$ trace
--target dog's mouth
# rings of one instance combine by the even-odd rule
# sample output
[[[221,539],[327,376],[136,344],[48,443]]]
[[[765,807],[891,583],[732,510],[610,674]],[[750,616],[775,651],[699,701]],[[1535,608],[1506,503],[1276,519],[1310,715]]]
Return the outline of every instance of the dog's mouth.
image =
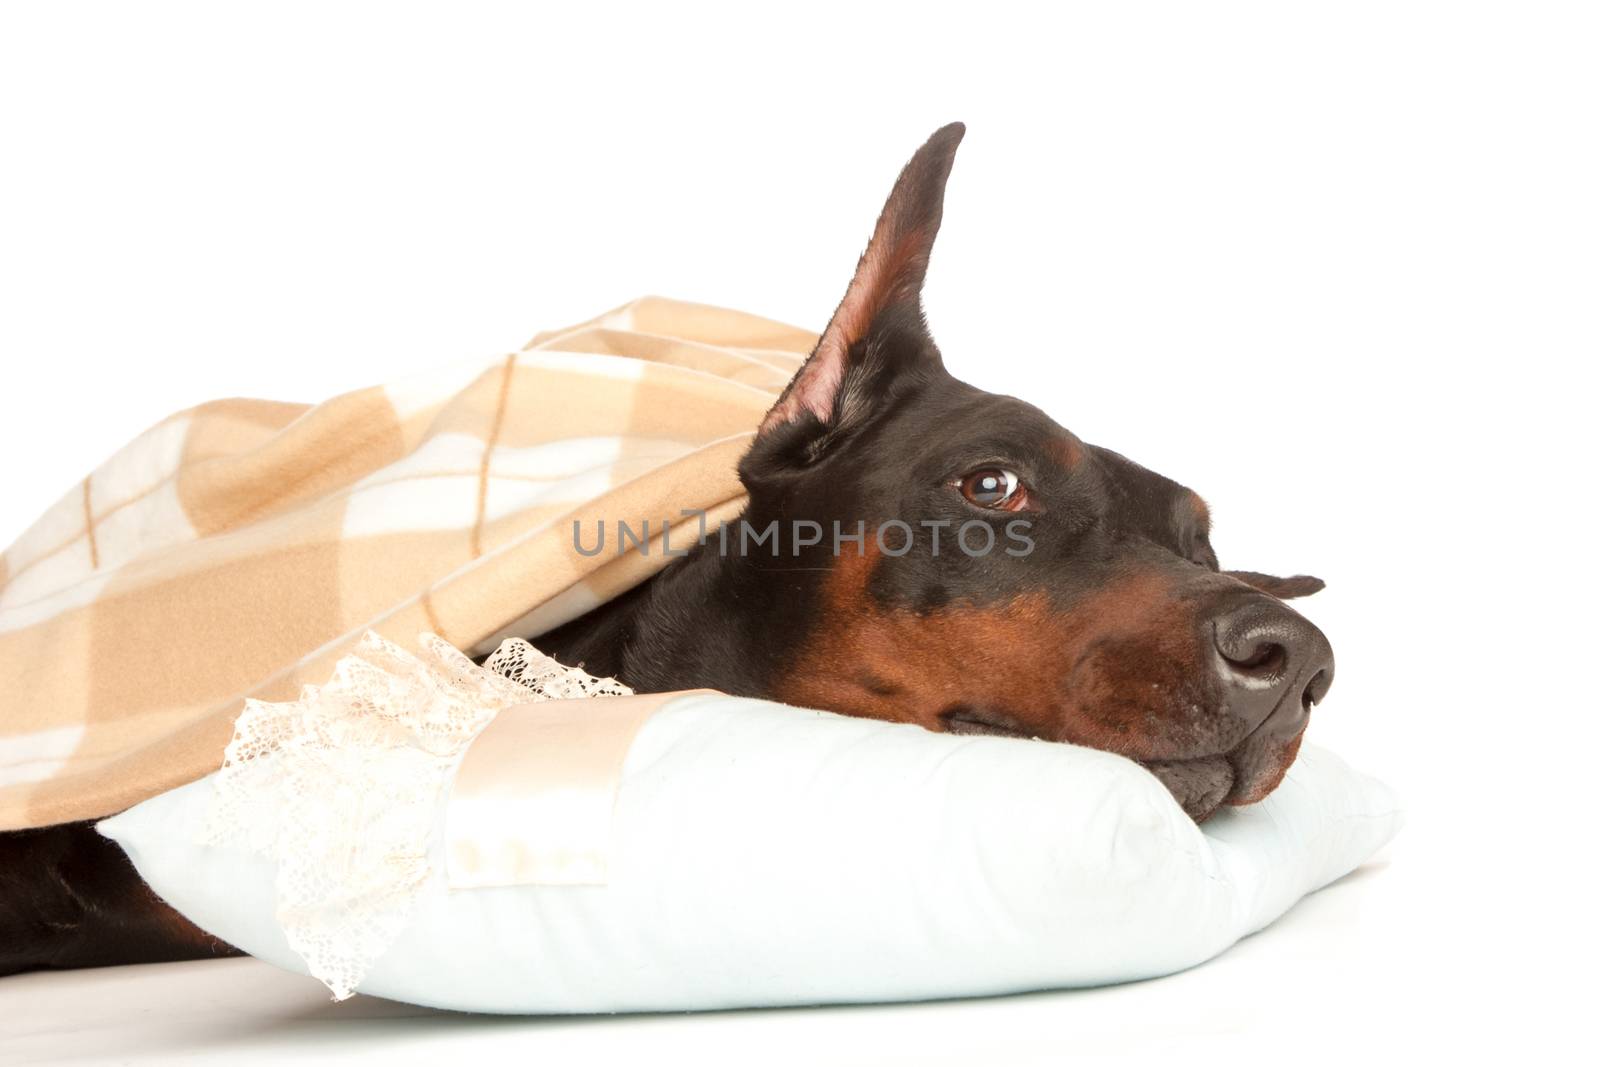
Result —
[[[1137,761],[1164,785],[1187,814],[1198,823],[1205,821],[1225,804],[1233,793],[1239,775],[1229,754],[1177,760]]]
[[[989,709],[982,709],[966,704],[958,704],[942,712],[939,717],[945,732],[961,735],[983,735],[1009,737],[1024,739],[1040,739],[1037,733],[1011,717]]]
[[[1312,699],[1281,716],[1275,713],[1226,753],[1176,759],[1136,759],[1166,787],[1188,815],[1201,824],[1226,804],[1245,805],[1261,801],[1279,785],[1297,755]]]

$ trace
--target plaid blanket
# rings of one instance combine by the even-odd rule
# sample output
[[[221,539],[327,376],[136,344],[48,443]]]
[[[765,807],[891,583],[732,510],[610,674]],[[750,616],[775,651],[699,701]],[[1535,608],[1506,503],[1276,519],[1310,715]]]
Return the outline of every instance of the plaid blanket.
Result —
[[[522,351],[346,394],[317,405],[226,399],[179,413],[146,431],[77,485],[0,556],[0,831],[104,816],[216,770],[246,697],[279,702],[327,679],[333,664],[368,628],[411,650],[420,632],[433,631],[466,651],[490,651],[503,636],[538,634],[617,596],[670,560],[658,547],[664,522],[675,524],[674,548],[691,543],[700,523],[680,511],[698,508],[711,524],[737,515],[745,503],[735,465],[766,410],[817,340],[810,332],[733,311],[648,297],[571,329],[539,335]],[[591,552],[596,524],[649,520],[655,551],[581,553],[573,536],[577,520]]]

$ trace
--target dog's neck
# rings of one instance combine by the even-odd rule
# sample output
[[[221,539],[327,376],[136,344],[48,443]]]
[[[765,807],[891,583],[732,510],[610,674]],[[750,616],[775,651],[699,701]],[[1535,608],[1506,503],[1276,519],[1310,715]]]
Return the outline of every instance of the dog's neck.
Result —
[[[739,695],[762,696],[762,680],[770,675],[775,645],[763,639],[766,590],[758,583],[744,582],[735,562],[701,546],[639,586],[567,624],[532,640],[540,650],[569,666],[578,666],[593,675],[614,677],[641,693],[705,687]]]

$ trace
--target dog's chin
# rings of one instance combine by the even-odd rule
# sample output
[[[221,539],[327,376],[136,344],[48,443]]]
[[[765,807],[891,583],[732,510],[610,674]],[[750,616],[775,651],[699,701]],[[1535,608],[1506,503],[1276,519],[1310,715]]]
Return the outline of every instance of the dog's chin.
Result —
[[[1236,780],[1236,771],[1227,754],[1183,760],[1140,761],[1168,790],[1186,813],[1198,823],[1204,822],[1228,801]]]
[[[1230,753],[1175,760],[1139,760],[1141,764],[1166,787],[1186,813],[1201,824],[1225,805],[1242,806],[1259,802],[1278,787],[1297,755],[1303,732],[1283,741],[1275,741],[1259,744],[1250,739]]]

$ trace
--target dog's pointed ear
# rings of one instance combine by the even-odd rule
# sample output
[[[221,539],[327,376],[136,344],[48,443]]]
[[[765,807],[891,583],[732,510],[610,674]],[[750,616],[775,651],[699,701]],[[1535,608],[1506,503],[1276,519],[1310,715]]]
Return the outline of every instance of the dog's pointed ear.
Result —
[[[939,353],[928,333],[921,306],[921,292],[932,247],[942,218],[945,185],[965,127],[955,122],[936,131],[901,171],[846,293],[815,348],[763,421],[758,438],[815,439],[828,432],[846,428],[871,410],[891,379],[906,370],[940,365]]]
[[[1248,571],[1226,571],[1222,573],[1256,589],[1284,600],[1311,595],[1322,590],[1326,584],[1320,579],[1312,576],[1298,575],[1286,578]]]

